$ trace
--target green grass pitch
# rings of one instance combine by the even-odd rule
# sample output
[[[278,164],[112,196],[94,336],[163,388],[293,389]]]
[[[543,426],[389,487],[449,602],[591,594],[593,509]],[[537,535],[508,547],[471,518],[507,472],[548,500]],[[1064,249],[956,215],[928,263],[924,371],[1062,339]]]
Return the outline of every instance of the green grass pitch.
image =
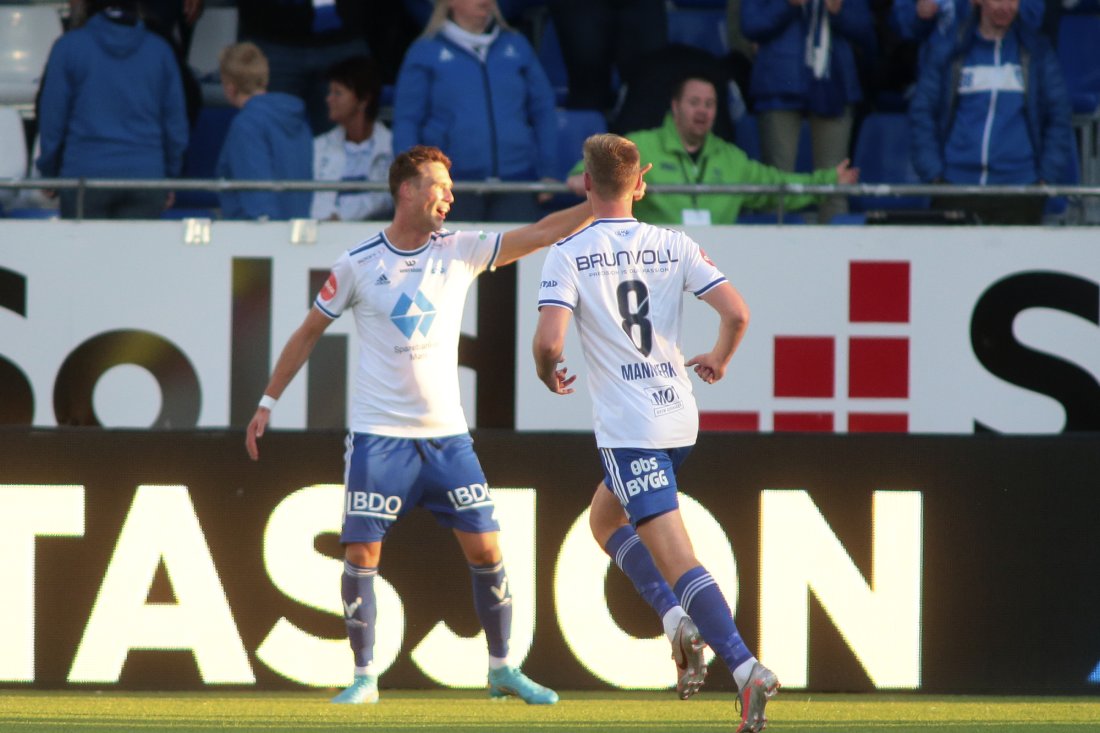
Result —
[[[703,693],[684,703],[668,692],[566,692],[555,706],[528,706],[516,700],[489,701],[482,691],[385,691],[378,705],[340,706],[329,704],[326,693],[184,693],[56,692],[0,690],[0,732],[64,732],[165,731],[176,733],[223,730],[256,733],[339,731],[460,733],[467,730],[515,733],[526,731],[595,731],[617,733],[731,731],[735,728],[734,695],[727,693]],[[953,733],[1022,733],[1040,729],[1046,733],[1097,733],[1100,729],[1100,698],[1021,697],[960,697],[917,695],[823,695],[787,692],[769,703],[770,732],[839,731],[846,733],[912,733],[943,730]]]

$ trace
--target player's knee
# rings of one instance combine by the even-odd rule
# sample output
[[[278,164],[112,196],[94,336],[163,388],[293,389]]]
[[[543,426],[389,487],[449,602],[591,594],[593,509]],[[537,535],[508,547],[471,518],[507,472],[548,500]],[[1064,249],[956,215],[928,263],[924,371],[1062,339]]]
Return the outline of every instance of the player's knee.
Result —
[[[381,542],[376,542],[372,543],[349,543],[345,545],[345,559],[350,562],[360,567],[377,567],[380,561],[381,547]]]
[[[493,565],[502,561],[502,555],[499,548],[480,548],[467,554],[467,559],[470,564],[479,567],[484,566]]]
[[[590,505],[589,520],[590,529],[594,538],[602,547],[616,530],[628,523],[627,518],[621,506],[611,493],[601,483],[597,488]]]

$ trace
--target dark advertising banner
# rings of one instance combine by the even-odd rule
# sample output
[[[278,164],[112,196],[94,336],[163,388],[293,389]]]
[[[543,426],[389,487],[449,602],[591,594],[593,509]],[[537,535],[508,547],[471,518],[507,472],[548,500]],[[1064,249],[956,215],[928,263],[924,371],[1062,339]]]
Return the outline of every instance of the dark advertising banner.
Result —
[[[1100,437],[730,434],[706,433],[681,472],[682,508],[698,554],[723,586],[747,642],[791,688],[819,691],[915,690],[945,693],[1090,693],[1100,689]],[[144,689],[337,687],[350,679],[352,660],[342,629],[338,530],[342,505],[343,435],[336,432],[271,432],[263,439],[259,464],[246,459],[242,433],[14,429],[0,432],[0,685]],[[654,688],[672,684],[672,663],[658,620],[590,539],[585,511],[600,471],[591,435],[481,431],[474,438],[495,495],[515,607],[512,654],[537,680],[564,689]],[[470,578],[454,539],[425,512],[414,512],[398,525],[384,546],[379,582],[378,663],[384,688],[484,686],[485,648],[470,600]],[[707,686],[729,690],[733,682],[717,661]]]

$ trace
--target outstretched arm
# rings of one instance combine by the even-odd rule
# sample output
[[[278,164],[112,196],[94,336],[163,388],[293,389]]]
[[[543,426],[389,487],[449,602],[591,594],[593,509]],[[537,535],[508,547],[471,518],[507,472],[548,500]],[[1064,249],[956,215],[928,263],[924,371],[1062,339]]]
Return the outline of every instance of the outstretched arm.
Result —
[[[311,308],[304,321],[289,339],[280,354],[268,384],[264,391],[264,395],[277,399],[281,396],[286,387],[308,359],[317,341],[332,321],[317,308]],[[260,406],[247,427],[246,438],[246,450],[252,460],[259,460],[258,439],[262,437],[271,413],[268,407]]]
[[[533,344],[533,353],[538,377],[552,392],[563,395],[573,393],[571,385],[577,377],[567,375],[567,367],[557,368],[564,360],[564,345],[565,337],[572,313],[568,308],[550,305],[546,305],[541,308]]]
[[[711,384],[723,378],[728,364],[741,341],[747,328],[749,320],[749,309],[738,291],[729,282],[724,282],[703,295],[701,299],[719,313],[720,321],[717,340],[711,351],[694,357],[686,362],[685,366],[694,366],[694,371],[704,382]]]
[[[511,263],[539,249],[550,245],[575,232],[592,221],[592,216],[590,204],[586,201],[569,208],[549,214],[536,222],[505,232],[501,239],[501,248],[496,260],[495,266],[500,267]]]

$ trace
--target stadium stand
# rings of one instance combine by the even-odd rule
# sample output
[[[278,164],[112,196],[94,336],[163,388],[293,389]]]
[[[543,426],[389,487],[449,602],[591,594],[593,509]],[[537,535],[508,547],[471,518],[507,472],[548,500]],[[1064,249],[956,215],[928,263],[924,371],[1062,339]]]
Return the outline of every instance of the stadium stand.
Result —
[[[238,110],[227,106],[204,106],[192,131],[185,158],[182,179],[215,179],[215,166],[230,124]],[[205,191],[178,191],[173,208],[166,213],[167,218],[178,218],[185,215],[213,218],[213,210],[219,206],[217,193]]]
[[[33,107],[45,65],[54,40],[62,34],[61,18],[54,6],[17,5],[0,6],[0,104]]]
[[[209,105],[228,105],[220,82],[219,67],[219,55],[225,47],[237,42],[238,12],[236,7],[210,7],[205,9],[195,26],[187,61],[200,85],[204,104]]]
[[[909,138],[909,123],[907,115],[895,113],[871,113],[863,121],[857,135],[852,164],[860,170],[860,178],[862,183],[920,183],[911,161]],[[928,197],[867,197],[851,197],[850,206],[853,211],[908,209],[927,209],[929,205]]]
[[[1080,143],[1080,182],[1086,185],[1100,185],[1100,44],[1096,43],[1100,36],[1100,14],[1086,15],[1068,14],[1060,18],[1057,48],[1064,72],[1074,115],[1074,127]]]
[[[23,121],[17,109],[11,106],[0,106],[0,139],[4,144],[0,146],[0,179],[7,178],[21,179],[25,177],[28,169],[28,158]],[[19,192],[12,190],[0,189],[0,215],[11,206]]]
[[[735,124],[734,143],[746,153],[753,160],[761,161],[761,151],[759,130],[756,117],[745,113]],[[806,173],[813,171],[812,146],[808,121],[804,120],[801,126],[796,162],[795,172]]]
[[[718,9],[725,10],[727,6],[727,0],[671,0],[672,5],[682,8],[697,8]]]
[[[567,180],[570,171],[579,159],[584,141],[589,135],[607,132],[607,122],[603,114],[596,110],[573,110],[559,107],[556,111],[558,123],[557,154],[554,177],[562,181]],[[545,206],[551,209],[560,209],[577,203],[579,199],[570,193],[555,195]]]
[[[0,138],[4,143],[0,148],[0,178],[21,178],[26,175],[28,168],[28,155],[25,132],[23,121],[18,109],[13,106],[0,106]]]
[[[561,105],[565,103],[568,92],[568,76],[556,30],[551,19],[547,17],[543,22],[537,45],[537,55],[554,91],[556,104]]]
[[[673,7],[668,10],[668,43],[677,43],[696,47],[707,51],[718,57],[724,57],[728,51],[727,44],[727,16],[723,5],[723,9]]]

